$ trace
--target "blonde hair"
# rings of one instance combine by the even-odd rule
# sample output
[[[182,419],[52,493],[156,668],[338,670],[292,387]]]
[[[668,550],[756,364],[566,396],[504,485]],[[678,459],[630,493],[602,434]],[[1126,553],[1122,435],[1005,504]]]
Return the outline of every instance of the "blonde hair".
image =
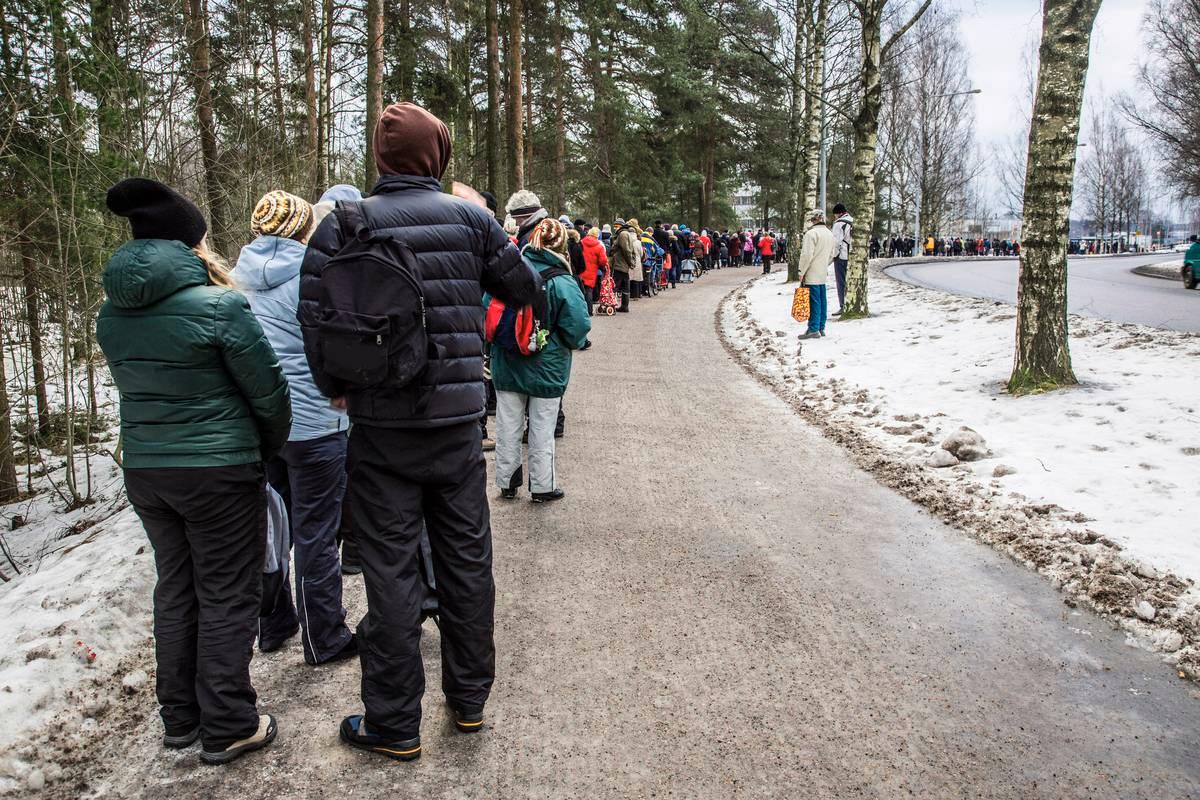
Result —
[[[236,285],[232,277],[230,267],[223,257],[208,248],[206,237],[192,249],[205,267],[210,285],[233,289]]]

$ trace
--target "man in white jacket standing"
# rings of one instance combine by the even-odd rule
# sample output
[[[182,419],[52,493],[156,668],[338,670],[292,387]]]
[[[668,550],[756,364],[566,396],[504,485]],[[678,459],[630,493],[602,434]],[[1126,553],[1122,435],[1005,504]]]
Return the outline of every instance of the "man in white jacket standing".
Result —
[[[807,288],[810,294],[810,312],[807,332],[798,338],[804,339],[820,338],[825,335],[827,304],[827,292],[828,268],[835,255],[835,239],[833,234],[824,223],[824,212],[820,210],[810,211],[807,217],[810,226],[804,237],[798,266],[802,284]]]
[[[844,303],[847,267],[852,243],[854,221],[843,204],[839,203],[833,209],[835,220],[833,225],[834,257],[833,261],[839,302],[839,310],[832,315],[839,316]]]

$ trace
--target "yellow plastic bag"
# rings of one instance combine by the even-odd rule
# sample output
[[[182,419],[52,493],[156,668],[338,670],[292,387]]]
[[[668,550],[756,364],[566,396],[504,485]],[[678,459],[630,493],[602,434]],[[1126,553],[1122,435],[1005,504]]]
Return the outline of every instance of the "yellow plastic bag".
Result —
[[[793,298],[792,309],[792,317],[798,322],[803,323],[808,321],[810,314],[810,293],[806,287],[802,285],[796,288]]]

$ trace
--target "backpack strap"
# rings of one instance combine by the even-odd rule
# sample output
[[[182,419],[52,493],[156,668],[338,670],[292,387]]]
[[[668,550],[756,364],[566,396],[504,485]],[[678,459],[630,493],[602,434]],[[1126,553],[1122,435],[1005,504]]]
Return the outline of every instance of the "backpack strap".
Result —
[[[370,231],[360,202],[338,200],[335,204],[334,211],[343,235],[343,241],[354,238],[364,241],[369,237]]]

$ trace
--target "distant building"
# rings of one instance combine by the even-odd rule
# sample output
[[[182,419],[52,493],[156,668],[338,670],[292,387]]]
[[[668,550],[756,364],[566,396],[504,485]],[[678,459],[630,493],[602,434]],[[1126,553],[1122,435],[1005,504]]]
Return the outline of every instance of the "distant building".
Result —
[[[733,195],[731,204],[737,218],[736,226],[743,229],[758,228],[761,223],[759,216],[761,212],[760,198],[761,190],[760,186],[746,184],[738,188]]]

